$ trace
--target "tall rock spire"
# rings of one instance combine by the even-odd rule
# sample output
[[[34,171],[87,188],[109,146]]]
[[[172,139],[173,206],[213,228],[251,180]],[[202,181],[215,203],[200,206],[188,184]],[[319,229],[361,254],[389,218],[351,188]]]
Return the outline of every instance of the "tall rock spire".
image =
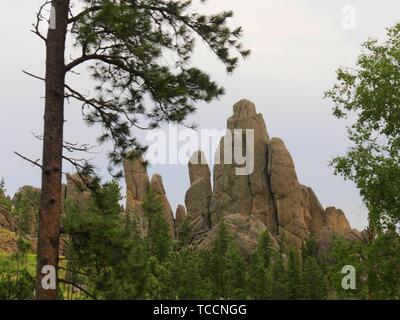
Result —
[[[224,223],[243,252],[250,254],[256,246],[260,232],[268,231],[272,237],[273,244],[300,249],[306,240],[312,237],[317,241],[321,250],[326,252],[335,234],[350,239],[359,239],[363,236],[356,230],[352,230],[343,212],[332,207],[325,210],[322,206],[313,190],[299,182],[293,160],[283,141],[278,138],[270,139],[262,115],[257,113],[254,104],[247,100],[241,100],[233,106],[233,115],[227,120],[227,131],[242,137],[242,144],[238,147],[242,154],[248,153],[250,144],[254,143],[253,153],[250,157],[254,163],[253,170],[246,175],[237,174],[237,170],[242,164],[236,163],[233,154],[236,149],[236,141],[227,135],[221,139],[216,155],[213,178],[213,189],[209,206],[211,230],[204,231],[201,237],[192,244],[200,248],[209,248],[217,236],[219,223]],[[189,164],[189,172],[191,185],[186,195],[185,201],[189,216],[197,218],[195,226],[203,224],[207,217],[199,212],[207,213],[208,197],[211,188],[206,181],[209,179],[208,166],[194,165]],[[254,141],[250,141],[245,131],[249,129],[253,132]],[[200,153],[193,156],[200,157]]]
[[[212,193],[211,182],[211,173],[204,154],[203,152],[197,151],[191,157],[188,165],[190,182],[190,186],[185,195],[185,203],[192,234],[193,242],[197,243],[202,241],[202,240],[211,227],[210,210],[210,206]]]
[[[175,234],[174,225],[174,217],[172,209],[169,201],[166,195],[165,189],[163,184],[162,177],[158,174],[154,174],[152,177],[150,185],[152,190],[155,192],[158,197],[158,198],[162,205],[163,209],[162,213],[165,220],[168,226],[168,230],[170,238],[174,238]]]
[[[257,216],[267,227],[271,234],[277,235],[278,231],[278,227],[275,209],[268,176],[267,172],[268,168],[269,150],[270,139],[262,115],[256,113],[255,105],[251,102],[247,100],[241,100],[233,106],[234,115],[227,120],[227,132],[234,136],[235,130],[242,129],[243,141],[242,149],[246,150],[246,146],[249,142],[244,130],[248,129],[253,131],[254,135],[254,150],[253,158],[254,164],[253,172],[248,175],[237,175],[236,169],[242,166],[235,163],[233,154],[235,146],[231,148],[231,153],[227,154],[225,146],[227,136],[222,138],[216,156],[216,163],[214,167],[214,187],[211,204],[211,219],[213,226],[225,215],[233,213],[239,213],[250,216]],[[232,164],[227,163],[233,158]]]

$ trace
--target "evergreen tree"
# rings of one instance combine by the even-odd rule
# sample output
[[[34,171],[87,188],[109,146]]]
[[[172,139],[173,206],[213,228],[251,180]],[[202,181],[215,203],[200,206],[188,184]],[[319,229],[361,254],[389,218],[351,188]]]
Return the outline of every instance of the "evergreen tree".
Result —
[[[250,275],[249,284],[249,293],[253,299],[267,299],[271,297],[271,270],[272,260],[274,253],[272,248],[270,236],[268,232],[263,232],[260,237],[257,248],[252,258],[251,263]]]
[[[287,287],[288,283],[287,270],[285,267],[285,263],[283,259],[282,254],[278,253],[274,260],[272,268],[271,295],[272,299],[282,300],[288,298],[288,291]]]
[[[146,194],[143,203],[143,209],[146,216],[148,220],[148,237],[147,235],[148,250],[149,254],[158,258],[162,262],[166,260],[172,249],[172,242],[169,236],[168,231],[168,226],[163,215],[163,206],[161,202],[158,198],[154,191],[150,188]]]
[[[76,274],[73,281],[68,278],[59,280],[81,290],[85,286],[85,294],[92,298],[99,299],[136,299],[145,297],[148,275],[148,265],[145,248],[136,232],[136,225],[120,212],[119,200],[121,199],[119,186],[115,182],[111,182],[97,189],[89,206],[85,212],[79,211],[77,206],[69,203],[64,224],[65,231],[69,238],[67,255],[69,271]]]
[[[316,259],[318,259],[318,247],[317,243],[313,237],[310,237],[304,244],[302,247],[302,260],[304,261],[309,257]]]
[[[184,220],[179,226],[177,229],[177,233],[178,249],[184,248],[190,245],[191,239],[191,229],[190,224],[188,219],[184,219]]]
[[[302,298],[309,300],[324,300],[327,296],[326,287],[326,283],[321,269],[316,259],[311,256],[307,256],[303,264],[302,281]]]
[[[223,298],[225,299],[242,298],[246,295],[246,268],[244,260],[230,236],[225,224],[221,222],[218,232],[218,236],[214,243],[211,254],[211,262],[210,267],[211,279],[213,283],[214,298],[218,299]]]
[[[293,300],[300,299],[302,295],[302,278],[300,260],[298,254],[295,250],[290,250],[289,254],[287,272],[287,298]]]
[[[42,267],[49,264],[58,269],[60,224],[62,208],[61,191],[63,160],[68,161],[85,174],[93,172],[93,167],[86,161],[80,162],[64,152],[74,150],[74,145],[66,143],[63,138],[65,116],[64,111],[65,99],[73,99],[81,103],[84,119],[89,125],[100,124],[103,133],[99,139],[100,144],[112,140],[114,146],[109,155],[112,165],[119,165],[129,149],[144,151],[145,147],[141,146],[131,133],[133,129],[152,129],[167,121],[182,123],[192,113],[199,102],[209,102],[223,94],[225,90],[209,78],[208,74],[192,65],[191,59],[195,49],[195,41],[198,37],[226,67],[228,72],[232,72],[238,64],[238,57],[247,57],[250,51],[243,49],[241,44],[242,28],[231,29],[227,23],[234,14],[230,11],[208,15],[193,11],[192,0],[177,1],[170,0],[52,0],[45,2],[38,13],[34,31],[44,42],[46,49],[45,99],[43,143],[42,172],[42,192],[39,222],[37,265],[37,299],[58,299],[57,290],[44,290],[41,285],[42,279]],[[89,93],[81,92],[66,83],[68,72],[78,74],[76,68],[89,63],[89,75],[94,81],[94,89]],[[79,56],[67,62],[67,38],[71,40],[73,52],[80,52]],[[47,35],[41,33],[41,23],[50,20]],[[42,14],[48,5],[51,15],[47,20]]]

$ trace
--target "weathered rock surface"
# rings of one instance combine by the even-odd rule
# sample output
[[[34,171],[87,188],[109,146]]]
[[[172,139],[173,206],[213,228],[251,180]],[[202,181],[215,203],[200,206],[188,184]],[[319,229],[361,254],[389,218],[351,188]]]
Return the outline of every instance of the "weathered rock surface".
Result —
[[[144,215],[142,204],[145,196],[150,186],[150,182],[147,170],[146,164],[142,157],[137,157],[137,156],[130,159],[124,159],[123,167],[124,169],[124,174],[126,185],[126,206],[125,211],[126,213],[134,216],[137,220],[139,231],[142,237],[146,236],[148,232],[148,222]]]
[[[17,247],[18,237],[15,233],[6,228],[1,227],[0,225],[0,253],[5,254],[11,254],[16,252],[17,251]]]
[[[0,204],[0,227],[2,227],[11,231],[14,231],[15,229],[15,220],[8,209],[4,206]]]
[[[239,213],[234,214],[229,214],[222,217],[219,223],[215,225],[211,231],[207,235],[204,241],[198,245],[198,249],[206,249],[211,248],[218,235],[220,223],[224,223],[229,233],[241,252],[246,255],[255,250],[257,246],[260,235],[265,231],[267,231],[265,224],[256,216],[246,215]],[[275,239],[271,236],[273,247],[278,247],[278,244]]]
[[[189,168],[190,186],[185,195],[185,201],[193,242],[197,243],[201,242],[206,234],[211,228],[210,206],[212,194],[211,181],[211,173],[208,164],[206,163],[205,156],[201,151],[198,151],[193,154],[189,162]]]
[[[243,129],[242,133],[235,133],[243,136],[242,155],[246,154],[247,147],[252,145],[245,135],[245,129],[254,129],[254,170],[247,175],[238,175],[236,169],[243,166],[234,161],[230,163],[224,160],[232,158],[232,150],[228,151],[225,147],[233,143],[229,136],[222,138],[216,154],[216,163],[214,167],[213,188],[210,205],[210,230],[204,227],[204,218],[207,211],[207,202],[209,191],[207,180],[209,176],[207,169],[203,164],[189,164],[189,173],[191,185],[186,194],[185,201],[189,217],[197,217],[191,228],[203,229],[202,236],[194,241],[193,246],[200,248],[209,248],[218,233],[219,224],[223,221],[227,226],[241,250],[248,255],[254,249],[261,232],[268,230],[275,244],[300,249],[306,240],[312,237],[318,242],[321,251],[327,252],[334,236],[342,236],[348,239],[357,240],[363,239],[363,235],[358,231],[351,228],[344,214],[341,210],[331,207],[324,209],[313,190],[301,184],[298,179],[293,160],[283,141],[278,138],[269,138],[262,115],[257,113],[254,104],[247,100],[241,100],[233,106],[234,115],[228,119],[227,128],[230,133],[236,129]],[[199,152],[193,157],[200,157]]]
[[[132,159],[125,159],[123,165],[124,169],[125,179],[127,189],[126,212],[132,212],[136,210],[140,207],[144,197],[150,185],[149,177],[147,171],[146,164],[142,157],[135,157]]]
[[[175,227],[176,229],[184,222],[187,217],[187,212],[185,206],[179,204],[176,211],[175,218]]]
[[[328,224],[332,229],[333,233],[345,237],[351,234],[352,230],[348,221],[347,220],[343,211],[334,207],[328,207],[327,209],[326,207],[327,220]]]
[[[85,182],[79,174],[67,174],[66,176],[67,180],[67,184],[65,192],[66,195],[65,198],[66,203],[70,202],[77,206],[77,207],[82,213],[86,210],[91,200],[92,194],[87,185],[90,181]]]
[[[159,174],[155,174],[152,176],[151,183],[151,188],[157,195],[159,200],[160,200],[163,207],[163,215],[169,229],[169,234],[171,238],[174,238],[175,234],[174,223],[174,218],[172,209],[169,201],[166,195],[165,189],[163,183],[162,178]]]
[[[256,113],[255,105],[251,102],[247,100],[241,100],[233,106],[234,114],[227,121],[228,136],[222,137],[216,156],[216,163],[214,167],[214,181],[211,205],[211,221],[212,225],[217,224],[223,216],[238,212],[244,215],[255,215],[265,224],[272,235],[278,235],[278,227],[276,213],[269,180],[267,172],[268,168],[269,152],[270,141],[262,115]],[[229,138],[229,131],[232,136],[241,134],[234,129],[242,129],[243,142],[242,147],[244,152],[250,145],[250,141],[247,141],[246,133],[246,129],[254,130],[254,169],[250,175],[238,175],[236,169],[244,167],[233,157],[234,147],[229,151],[225,151],[226,147],[230,146],[232,142]],[[228,164],[230,159],[232,159],[232,164]]]

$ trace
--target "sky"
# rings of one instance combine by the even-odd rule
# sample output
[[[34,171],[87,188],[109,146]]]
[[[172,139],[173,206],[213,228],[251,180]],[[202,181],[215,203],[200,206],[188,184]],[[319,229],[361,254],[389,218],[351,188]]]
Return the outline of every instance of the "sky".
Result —
[[[210,0],[204,5],[195,4],[193,8],[206,12],[216,12],[229,9],[234,11],[233,26],[242,26],[244,30],[243,43],[253,51],[250,58],[242,62],[234,75],[227,75],[224,68],[205,47],[200,45],[194,57],[194,64],[208,73],[226,89],[226,96],[209,104],[199,104],[197,113],[189,120],[196,122],[199,129],[226,128],[226,118],[232,115],[232,105],[244,97],[256,103],[257,111],[263,114],[270,137],[281,137],[292,154],[301,183],[312,187],[324,206],[335,206],[344,210],[352,226],[362,230],[367,224],[367,214],[355,185],[333,174],[333,169],[327,165],[333,157],[344,154],[349,145],[345,122],[335,119],[331,112],[332,102],[323,99],[323,93],[335,83],[335,70],[340,66],[353,66],[360,51],[362,43],[370,37],[385,39],[385,29],[400,21],[400,2],[396,0],[377,1],[373,0]],[[5,178],[7,193],[11,195],[24,185],[40,186],[40,171],[16,156],[14,150],[33,159],[41,159],[41,144],[31,134],[41,134],[43,125],[44,89],[42,83],[25,75],[22,69],[38,75],[44,75],[44,45],[29,29],[35,18],[35,12],[44,0],[1,0],[0,5],[0,109],[0,176]],[[189,185],[187,165],[153,165],[149,170],[150,175],[156,172],[162,175],[168,198],[174,208],[184,201],[184,195]],[[81,119],[80,105],[72,103],[66,107],[65,137],[68,141],[93,144],[100,131],[98,127],[87,128]],[[106,168],[108,163],[105,154],[108,148],[103,146],[93,160],[105,180],[109,179]],[[86,77],[73,75],[68,78],[69,84],[86,90],[90,83]],[[137,132],[137,136],[142,139],[145,134]],[[64,171],[72,171],[67,164]]]

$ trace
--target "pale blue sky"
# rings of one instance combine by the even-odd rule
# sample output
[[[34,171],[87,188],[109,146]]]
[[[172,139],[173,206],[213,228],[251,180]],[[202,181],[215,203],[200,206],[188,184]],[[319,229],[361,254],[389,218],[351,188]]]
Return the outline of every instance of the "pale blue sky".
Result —
[[[244,62],[233,76],[226,75],[224,68],[204,49],[200,48],[195,57],[196,64],[209,73],[226,88],[227,93],[223,98],[208,105],[199,105],[198,113],[192,119],[202,128],[225,128],[227,118],[232,114],[232,105],[241,98],[248,98],[254,102],[266,121],[270,136],[282,137],[292,154],[301,182],[313,188],[324,206],[334,205],[344,210],[353,227],[362,228],[366,225],[366,213],[356,189],[353,184],[333,175],[333,171],[327,164],[331,158],[344,152],[348,144],[346,137],[345,124],[331,117],[330,102],[322,100],[323,92],[333,85],[335,78],[335,70],[341,65],[352,66],[360,49],[360,44],[370,36],[384,38],[385,28],[400,21],[400,2],[396,0],[377,1],[373,0],[255,0],[210,0],[205,8],[209,12],[231,9],[235,12],[234,24],[243,26],[245,31],[244,44],[254,52],[248,61]],[[40,143],[32,137],[31,132],[40,134],[42,129],[43,98],[43,87],[41,83],[23,75],[22,69],[42,75],[44,68],[44,48],[40,40],[29,32],[35,13],[42,0],[1,0],[0,5],[0,35],[1,41],[0,98],[1,113],[0,122],[0,176],[5,178],[9,194],[14,193],[22,185],[40,185],[40,172],[14,155],[15,150],[37,160],[41,156]],[[185,190],[188,186],[187,167],[181,165],[151,167],[150,173],[158,172],[163,176],[167,194],[173,206],[183,202]],[[73,104],[66,108],[66,136],[69,140],[92,143],[100,131],[95,128],[86,128],[80,119],[79,105]],[[356,10],[356,27],[353,31],[342,28],[343,15],[342,10],[345,5],[352,5]],[[95,161],[106,179],[107,160],[100,153]],[[88,84],[86,78],[70,77],[70,82],[76,87],[85,88]]]

